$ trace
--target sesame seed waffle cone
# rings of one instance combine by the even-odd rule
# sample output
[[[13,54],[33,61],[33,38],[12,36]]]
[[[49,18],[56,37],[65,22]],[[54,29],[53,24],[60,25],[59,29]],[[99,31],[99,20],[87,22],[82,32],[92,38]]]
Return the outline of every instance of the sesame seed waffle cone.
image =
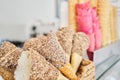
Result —
[[[29,51],[24,51],[21,56],[18,62],[18,64],[17,68],[15,72],[15,79],[18,80],[63,80],[61,79],[65,80],[69,80],[63,76],[58,69],[53,66],[53,65],[46,61],[46,59],[41,55],[37,52],[31,49],[27,50]],[[21,75],[19,74],[22,73]],[[24,60],[24,64],[23,62]]]
[[[45,43],[46,37],[46,36],[41,35],[39,36],[38,37],[29,39],[26,41],[25,42],[23,46],[24,51],[25,50],[29,50],[27,49],[31,48],[35,50],[38,51],[38,48],[42,46],[43,43]]]
[[[74,32],[72,29],[73,28],[65,27],[61,29],[56,33],[56,34],[59,42],[63,49],[64,49],[65,53],[67,53],[68,57],[69,57],[69,61],[70,61],[71,51],[72,47],[72,43]]]
[[[73,41],[73,45],[72,52],[78,53],[81,57],[82,56],[85,54],[81,54],[81,51],[87,50],[89,46],[89,41],[88,37],[85,33],[79,32],[78,32],[74,34]]]
[[[31,48],[35,50],[37,49],[37,45],[39,40],[37,39],[39,38],[32,38],[26,41],[25,42],[23,48],[25,50],[29,50],[27,49]]]
[[[0,48],[0,52],[2,49],[2,53],[1,51],[0,54],[4,54],[0,59],[0,75],[6,80],[14,80],[13,75],[17,65],[17,59],[18,61],[20,54],[21,56],[21,52],[22,50],[16,47],[14,47],[16,46],[9,42],[3,42],[2,46]]]
[[[85,34],[81,32],[78,32],[74,34],[73,41],[72,53],[71,60],[71,64],[73,68],[73,69],[75,72],[76,73],[80,64],[82,60],[82,58],[86,53],[87,48],[88,50],[89,44],[89,40],[87,36],[86,34],[85,36]],[[84,42],[84,43],[83,44],[83,42]]]

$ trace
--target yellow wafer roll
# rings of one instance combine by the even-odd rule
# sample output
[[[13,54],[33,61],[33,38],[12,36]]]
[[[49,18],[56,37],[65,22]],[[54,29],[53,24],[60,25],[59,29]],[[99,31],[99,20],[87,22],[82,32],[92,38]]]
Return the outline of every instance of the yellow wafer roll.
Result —
[[[68,9],[69,15],[68,13],[69,16],[68,17],[69,21],[68,19],[69,23],[69,26],[72,27],[76,32],[77,27],[76,20],[76,8],[75,7],[78,2],[78,0],[68,0]]]
[[[90,3],[91,7],[97,7],[97,0],[90,0]]]
[[[110,25],[111,27],[110,22],[111,22],[110,19],[110,10],[111,6],[109,0],[98,0],[98,5],[97,10],[99,18],[100,24],[102,35],[102,45],[103,47],[111,43],[111,28]]]
[[[117,16],[117,7],[113,7],[113,14],[114,22],[113,20],[114,26],[114,41],[117,41],[118,39],[118,35],[117,26],[118,22],[117,19],[118,21]]]

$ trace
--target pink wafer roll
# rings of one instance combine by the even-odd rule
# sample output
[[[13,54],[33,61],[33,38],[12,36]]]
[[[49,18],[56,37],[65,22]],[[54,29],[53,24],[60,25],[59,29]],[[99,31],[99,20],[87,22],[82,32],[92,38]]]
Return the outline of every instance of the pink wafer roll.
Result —
[[[91,10],[93,19],[94,18],[97,17],[97,13],[96,8],[92,8]]]
[[[80,27],[86,27],[83,29],[87,29],[87,30],[91,28],[92,28],[92,17],[88,15],[89,16],[77,16],[76,20],[77,20],[78,25],[80,25]]]
[[[76,18],[78,25],[86,27],[86,28],[91,27],[92,27],[92,18],[88,16],[77,16]],[[91,21],[90,22],[90,20],[91,20]]]
[[[77,31],[83,32],[87,34],[91,34],[93,32],[92,25],[92,15],[91,11],[92,9],[90,7],[89,2],[88,2],[81,4],[77,4],[76,6],[77,14],[76,21],[78,26]]]
[[[85,28],[87,27],[82,27],[78,25],[79,26],[77,30],[79,32],[83,32],[87,34],[91,34],[93,31],[93,29],[91,27],[87,29]]]
[[[78,9],[77,10],[77,14],[78,16],[82,16],[91,15],[91,9],[90,8],[86,9],[80,9],[82,8]]]

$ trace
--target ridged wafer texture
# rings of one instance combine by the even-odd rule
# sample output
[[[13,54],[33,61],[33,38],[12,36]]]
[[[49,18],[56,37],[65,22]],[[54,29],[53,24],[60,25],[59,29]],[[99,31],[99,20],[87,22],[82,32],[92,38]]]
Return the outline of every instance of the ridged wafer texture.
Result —
[[[111,44],[111,33],[110,20],[110,7],[111,9],[110,1],[108,0],[98,0],[98,6],[97,10],[99,18],[100,25],[101,29],[102,37],[102,47],[107,46],[105,45]]]
[[[111,35],[112,43],[113,43],[118,40],[118,36],[117,25],[117,7],[113,6],[111,6],[110,21],[112,22],[110,22],[111,26],[110,24],[111,28]]]

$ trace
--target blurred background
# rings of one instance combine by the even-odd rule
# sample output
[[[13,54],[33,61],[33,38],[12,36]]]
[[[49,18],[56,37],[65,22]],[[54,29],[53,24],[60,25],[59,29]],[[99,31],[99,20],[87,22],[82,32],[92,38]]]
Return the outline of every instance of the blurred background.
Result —
[[[0,39],[17,40],[23,41],[30,37],[34,30],[33,29],[34,25],[36,28],[36,33],[39,34],[43,34],[49,31],[50,30],[56,30],[61,26],[67,26],[68,24],[67,20],[67,16],[66,16],[68,12],[67,9],[67,0],[0,0]],[[118,3],[120,3],[119,0],[111,0],[111,2],[119,7],[119,12],[120,10],[120,7]],[[120,38],[120,22],[119,24],[118,25],[119,38]],[[120,18],[118,18],[118,23],[120,20]],[[119,13],[118,15],[120,16],[120,11]],[[64,16],[64,20],[63,18]]]
[[[42,34],[47,32],[51,29],[53,30],[57,30],[59,25],[59,20],[56,13],[59,13],[56,10],[56,6],[58,6],[56,0],[0,0],[0,39],[16,40],[23,41],[29,38],[30,36],[34,31],[34,29],[35,29],[37,34]],[[34,26],[35,28],[33,28]]]

